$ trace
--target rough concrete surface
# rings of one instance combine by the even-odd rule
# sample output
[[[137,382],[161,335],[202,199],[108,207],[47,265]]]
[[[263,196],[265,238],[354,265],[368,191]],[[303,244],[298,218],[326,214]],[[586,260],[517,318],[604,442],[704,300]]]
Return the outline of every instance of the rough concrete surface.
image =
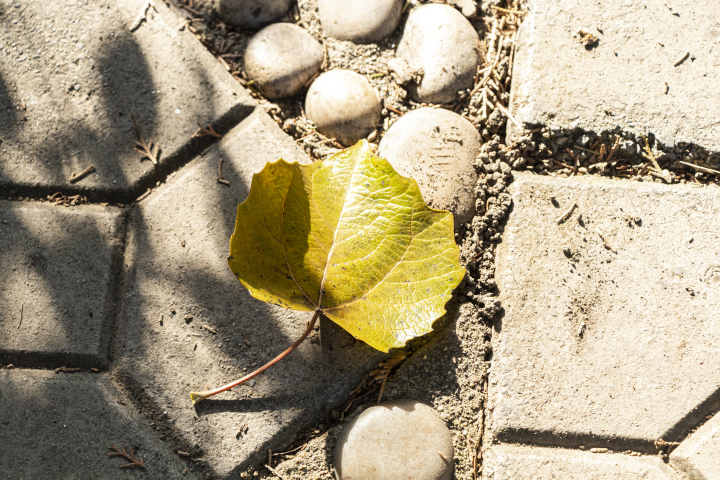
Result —
[[[714,92],[720,81],[720,42],[720,23],[716,14],[718,4],[713,0],[644,1],[616,0],[609,2],[567,0],[528,0],[529,14],[521,26],[515,58],[511,99],[511,110],[519,122],[562,127],[576,126],[589,131],[613,130],[616,126],[637,133],[653,133],[663,144],[671,146],[678,142],[696,143],[712,151],[720,151],[720,97]],[[598,43],[586,48],[577,32],[581,28],[598,37]]]
[[[596,453],[559,449],[505,445],[495,445],[485,453],[482,478],[488,480],[527,480],[564,479],[584,480],[615,479],[674,480],[678,478],[671,469],[659,457],[622,455],[618,454]]]
[[[490,384],[490,429],[501,441],[594,447],[655,452],[654,440],[677,441],[720,407],[720,381],[716,368],[720,350],[717,340],[720,314],[720,190],[615,181],[596,178],[559,179],[520,174],[511,186],[513,206],[496,259],[496,277],[505,313],[495,326]],[[578,204],[566,221],[557,223],[573,203]]]
[[[682,442],[680,446],[670,453],[670,463],[685,480],[708,480],[716,478],[720,475],[720,415],[715,414],[710,420]]]
[[[161,2],[156,2],[136,29],[130,30],[146,2],[142,0],[126,0],[119,4],[102,0],[58,2],[18,2],[0,0],[0,130],[0,187],[7,194],[22,188],[40,187],[45,191],[62,188],[93,192],[97,195],[126,192],[133,187],[154,184],[155,170],[185,162],[209,142],[208,138],[190,139],[199,122],[212,123],[218,131],[227,130],[250,112],[254,102],[249,96],[187,29],[179,31],[180,20]],[[145,138],[155,141],[161,148],[159,168],[134,150],[137,137],[132,128],[131,112],[135,116]],[[73,184],[69,182],[72,172],[78,173],[91,165],[95,166],[94,172]]]
[[[25,366],[70,366],[101,367],[107,364],[107,352],[118,303],[116,274],[120,265],[125,232],[125,214],[120,208],[96,206],[65,207],[42,203],[0,201],[0,319],[0,363],[13,363]]]
[[[187,467],[165,442],[161,441],[144,418],[134,410],[128,399],[105,375],[88,373],[56,374],[51,371],[15,369],[0,371],[0,474],[0,478],[17,479],[141,479],[192,479],[197,477],[191,472],[182,473]],[[121,457],[107,457],[111,445],[135,449],[135,459],[142,459],[147,468],[119,468],[131,462]]]
[[[483,384],[488,365],[484,358],[489,348],[489,329],[479,317],[492,317],[494,310],[480,307],[472,302],[466,302],[460,305],[451,301],[448,305],[448,313],[434,324],[434,332],[410,342],[407,350],[411,355],[399,367],[391,380],[386,385],[382,401],[411,399],[433,407],[450,430],[452,437],[454,456],[453,478],[460,480],[473,480],[472,466],[479,449],[484,397]],[[275,468],[282,477],[288,480],[303,480],[309,478],[323,478],[327,472],[333,472],[333,459],[338,439],[365,407],[375,405],[378,397],[376,390],[354,411],[348,410],[344,419],[327,432],[310,442],[304,450],[285,457]],[[338,411],[342,411],[345,405],[336,405]]]
[[[308,427],[325,415],[325,406],[342,401],[365,373],[386,355],[354,339],[330,322],[321,321],[321,329],[278,365],[243,386],[192,407],[189,392],[220,386],[240,377],[271,360],[301,335],[311,314],[282,309],[253,299],[228,268],[227,257],[238,204],[246,199],[253,173],[259,172],[269,160],[308,161],[307,157],[263,111],[257,111],[226,135],[219,144],[138,205],[131,220],[133,231],[127,245],[124,321],[118,332],[116,378],[128,387],[145,414],[156,420],[176,443],[196,457],[201,455],[209,471],[223,477],[264,461],[268,448],[277,450],[288,445],[300,429]],[[231,183],[229,187],[216,181],[219,159],[223,157],[223,176]]]

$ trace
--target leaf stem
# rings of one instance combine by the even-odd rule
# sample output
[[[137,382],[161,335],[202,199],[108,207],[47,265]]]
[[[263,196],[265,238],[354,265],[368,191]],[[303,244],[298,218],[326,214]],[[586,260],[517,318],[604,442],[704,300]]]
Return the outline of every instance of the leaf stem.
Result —
[[[281,360],[296,348],[300,344],[302,343],[307,336],[312,330],[321,312],[319,309],[317,309],[306,330],[300,338],[284,351],[268,363],[242,378],[230,383],[212,390],[201,392],[191,392],[190,394],[193,406],[201,401],[220,393],[231,389],[249,380],[263,372]]]

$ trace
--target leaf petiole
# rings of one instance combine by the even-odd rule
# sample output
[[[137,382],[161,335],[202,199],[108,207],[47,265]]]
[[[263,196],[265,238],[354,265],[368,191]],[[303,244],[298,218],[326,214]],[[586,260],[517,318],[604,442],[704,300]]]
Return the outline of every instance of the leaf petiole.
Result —
[[[315,313],[306,330],[301,337],[288,348],[268,363],[238,380],[212,390],[200,392],[191,392],[190,394],[193,406],[201,401],[220,393],[231,389],[249,380],[263,372],[281,360],[296,348],[300,344],[302,343],[307,336],[312,330],[321,312],[318,308]]]

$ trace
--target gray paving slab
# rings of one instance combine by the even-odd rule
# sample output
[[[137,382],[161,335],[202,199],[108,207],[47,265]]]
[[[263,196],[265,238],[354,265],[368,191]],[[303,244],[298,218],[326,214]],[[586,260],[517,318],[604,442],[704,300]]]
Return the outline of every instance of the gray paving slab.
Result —
[[[198,129],[197,122],[212,123],[218,131],[226,131],[251,112],[254,102],[224,68],[186,28],[180,31],[181,21],[160,0],[147,9],[146,17],[135,29],[131,29],[147,2],[143,0],[126,0],[120,3],[101,0],[56,2],[0,0],[0,187],[5,195],[34,188],[53,193],[53,189],[84,191],[97,196],[127,193],[133,187],[145,189],[156,181],[155,170],[163,172],[190,159],[211,141],[208,136],[193,140],[190,135]],[[162,148],[158,168],[134,150],[136,138],[130,114],[135,116],[145,137],[156,142]],[[95,172],[74,183],[69,182],[72,172],[78,173],[92,164]]]
[[[144,406],[144,413],[162,426],[175,443],[196,457],[202,457],[209,472],[223,476],[266,461],[268,448],[275,450],[287,446],[299,431],[325,418],[325,406],[339,404],[367,371],[386,355],[356,340],[324,319],[317,336],[299,346],[288,358],[247,384],[192,407],[189,392],[219,386],[241,377],[272,359],[301,335],[311,314],[287,310],[253,299],[228,268],[227,257],[238,204],[246,199],[253,174],[260,171],[268,161],[284,160],[306,162],[310,159],[265,113],[257,110],[203,157],[194,161],[135,208],[126,254],[127,284],[123,292],[122,323],[118,331],[116,376]],[[230,187],[216,182],[219,159],[224,158],[223,175]]]
[[[678,441],[720,407],[720,378],[715,367],[720,354],[717,340],[720,316],[720,189],[627,182],[591,177],[566,179],[520,174],[512,185],[513,206],[496,259],[496,278],[505,312],[493,336],[494,351],[489,385],[491,430],[501,441],[598,447],[655,453],[654,440]],[[557,223],[573,203],[578,204],[565,222]]]
[[[159,439],[149,424],[132,406],[130,402],[105,374],[78,373],[74,374],[56,374],[51,371],[15,369],[0,371],[0,478],[17,479],[117,479],[121,478],[186,479],[197,478],[191,469],[173,451],[169,445]],[[111,445],[135,449],[135,458],[144,462],[146,469],[120,467],[130,462],[120,457],[108,457]]]
[[[117,273],[120,269],[125,232],[126,216],[121,208],[87,205],[71,207],[55,206],[50,203],[0,201],[0,311],[0,363],[12,363],[27,366],[44,366],[103,367],[108,363],[107,355],[117,308]]]
[[[670,467],[658,457],[642,456],[634,456],[584,451],[510,445],[495,445],[486,452],[483,458],[483,479],[492,480],[523,480],[566,479],[570,478],[578,480],[618,479],[672,480],[678,478]]]
[[[603,2],[584,0],[528,0],[529,14],[520,28],[514,63],[511,109],[519,122],[569,128],[575,126],[590,131],[612,130],[616,127],[636,133],[653,133],[665,146],[674,146],[676,142],[694,143],[716,152],[720,150],[720,97],[713,92],[720,81],[718,3],[712,0],[649,0],[645,2],[618,0]],[[586,48],[577,32],[582,28],[599,38],[595,46]]]
[[[716,414],[706,423],[680,444],[670,455],[670,463],[684,480],[707,480],[717,478],[720,474],[720,415]]]

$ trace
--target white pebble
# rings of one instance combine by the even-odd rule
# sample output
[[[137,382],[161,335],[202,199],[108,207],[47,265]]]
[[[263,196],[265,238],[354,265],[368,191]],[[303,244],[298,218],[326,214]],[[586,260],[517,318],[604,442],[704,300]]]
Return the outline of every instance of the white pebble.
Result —
[[[258,32],[249,42],[244,56],[245,70],[250,79],[254,81],[258,89],[266,98],[272,99],[295,96],[314,75],[318,73],[323,62],[324,54],[322,45],[301,27],[287,23],[276,23],[265,28]]]
[[[338,39],[351,41],[357,43],[366,43],[377,42],[385,38],[393,32],[397,26],[402,13],[403,0],[319,0],[318,5],[320,21],[325,34]]]
[[[456,100],[458,91],[472,88],[479,60],[478,52],[479,36],[468,20],[454,8],[443,4],[431,4],[418,7],[409,16],[396,54],[397,60],[406,62],[410,71],[423,73],[419,84],[411,84],[408,90],[415,101],[428,103],[449,103]]]
[[[382,109],[379,95],[364,76],[348,70],[335,69],[321,74],[312,84],[307,93],[305,103],[305,111],[307,116],[317,127],[319,132],[331,138],[335,138],[341,144],[349,146],[366,137],[374,130],[380,121]]]
[[[235,26],[251,29],[256,29],[278,19],[287,12],[293,0],[218,0],[218,13],[221,19],[226,23]]]
[[[475,213],[475,194],[474,189],[478,178],[474,166],[475,159],[480,152],[481,140],[479,133],[472,123],[459,115],[444,109],[420,108],[404,115],[391,126],[379,144],[378,155],[388,160],[398,173],[415,179],[419,184],[424,200],[434,208],[452,211],[454,215],[456,228],[463,222],[471,221]]]

